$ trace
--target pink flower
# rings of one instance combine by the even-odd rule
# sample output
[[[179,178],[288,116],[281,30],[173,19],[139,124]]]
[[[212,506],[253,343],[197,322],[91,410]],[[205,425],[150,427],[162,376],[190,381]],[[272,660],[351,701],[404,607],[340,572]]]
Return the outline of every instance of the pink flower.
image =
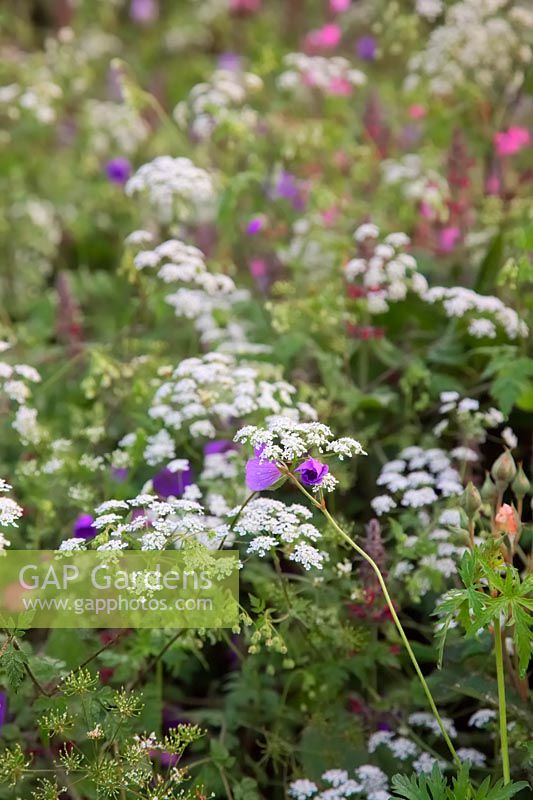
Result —
[[[514,536],[518,533],[519,523],[517,514],[514,508],[508,504],[502,504],[496,515],[495,520],[497,530],[501,532],[506,533],[510,536]]]
[[[335,49],[339,44],[342,37],[342,32],[340,26],[335,23],[328,23],[321,28],[310,32],[306,38],[306,45],[310,48],[316,50],[328,50]]]
[[[334,96],[349,96],[352,91],[352,86],[346,79],[338,77],[331,80],[328,89],[328,93]]]
[[[426,111],[425,107],[420,104],[413,104],[408,109],[408,114],[411,119],[417,120],[422,118],[426,116]]]
[[[494,143],[497,153],[501,156],[508,156],[516,154],[530,143],[530,136],[529,132],[526,128],[518,127],[511,127],[506,131],[502,131],[495,134],[494,139]]]
[[[230,0],[230,12],[244,14],[252,14],[260,11],[261,7],[261,0]]]
[[[348,10],[351,4],[351,0],[329,0],[329,7],[331,12],[336,13],[340,13],[344,12]]]
[[[450,226],[441,230],[439,234],[439,242],[438,242],[440,251],[446,253],[450,252],[454,249],[460,238],[461,234],[460,229],[454,226]]]

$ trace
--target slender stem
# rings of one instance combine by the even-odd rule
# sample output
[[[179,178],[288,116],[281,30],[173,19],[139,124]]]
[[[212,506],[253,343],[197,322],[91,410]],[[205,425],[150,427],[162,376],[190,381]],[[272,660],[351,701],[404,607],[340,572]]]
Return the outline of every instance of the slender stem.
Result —
[[[364,558],[371,567],[375,573],[381,588],[392,617],[403,643],[408,653],[416,673],[420,681],[429,704],[453,759],[460,766],[460,761],[457,755],[456,751],[446,730],[439,713],[430,690],[398,616],[379,567],[371,557],[344,532],[326,509],[322,507],[322,512],[340,535],[346,541]]]
[[[508,744],[507,729],[507,719],[503,654],[501,624],[499,618],[494,621],[494,629],[495,651],[498,693],[499,707],[500,744],[501,752],[504,784],[510,783],[510,770]]]

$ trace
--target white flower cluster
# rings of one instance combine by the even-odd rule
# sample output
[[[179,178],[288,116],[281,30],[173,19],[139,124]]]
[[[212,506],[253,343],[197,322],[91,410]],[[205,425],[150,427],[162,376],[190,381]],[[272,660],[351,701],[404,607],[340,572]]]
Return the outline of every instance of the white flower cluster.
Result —
[[[437,286],[429,289],[425,294],[423,299],[430,304],[441,303],[447,318],[468,318],[468,333],[475,338],[496,338],[498,325],[510,339],[527,336],[529,331],[526,323],[521,320],[516,311],[508,307],[498,297],[481,295],[473,290],[463,287],[441,287]]]
[[[186,222],[203,220],[212,216],[215,197],[215,191],[211,175],[205,170],[195,166],[190,159],[183,157],[159,156],[142,166],[127,182],[125,189],[127,195],[143,194],[160,222],[166,224],[177,220]]]
[[[482,92],[489,90],[504,90],[510,97],[519,89],[524,79],[524,75],[532,56],[532,50],[527,41],[528,32],[533,26],[533,16],[524,5],[506,0],[463,0],[448,6],[444,23],[432,31],[424,50],[412,57],[409,64],[410,73],[406,81],[406,87],[409,91],[417,86],[422,75],[427,79],[430,91],[438,95],[449,95],[470,80]]]
[[[426,211],[430,212],[433,217],[444,221],[447,217],[446,204],[450,194],[448,182],[444,177],[434,170],[425,168],[419,155],[415,154],[407,154],[398,160],[386,159],[381,163],[381,167],[384,183],[391,185],[400,184],[402,192],[406,199],[416,204],[423,203]]]
[[[416,11],[418,15],[423,17],[432,22],[443,12],[444,8],[442,0],[416,0]]]
[[[483,729],[490,725],[493,721],[497,719],[497,712],[493,709],[483,708],[478,710],[471,715],[468,721],[469,727],[475,727],[473,728]]]
[[[19,83],[13,83],[0,86],[0,109],[4,108],[9,118],[14,121],[25,115],[31,115],[39,124],[50,125],[56,121],[59,102],[63,95],[61,87],[53,80],[48,70],[43,68],[36,70],[29,84],[24,86]]]
[[[280,501],[264,498],[257,498],[246,505],[238,517],[233,529],[237,535],[252,538],[246,552],[255,553],[262,557],[269,555],[275,548],[282,548],[290,560],[300,564],[307,570],[314,568],[322,569],[327,554],[313,546],[321,537],[319,530],[308,521],[312,518],[312,511],[299,504],[286,505]],[[228,516],[235,517],[238,513],[240,508],[234,508]]]
[[[218,429],[227,430],[237,421],[256,413],[263,421],[266,415],[290,414],[296,418],[313,418],[314,410],[306,404],[294,402],[295,388],[285,381],[271,378],[279,372],[271,365],[242,362],[227,353],[214,352],[201,357],[185,359],[159,385],[148,413],[152,419],[161,420],[165,429],[175,431],[186,429],[190,438],[215,438]],[[168,433],[161,441],[161,460],[174,457]]]
[[[31,396],[31,390],[28,384],[40,383],[41,378],[36,369],[26,364],[19,364],[11,365],[4,361],[0,361],[0,398],[4,397],[9,402],[15,403],[17,407],[12,425],[13,429],[18,433],[21,443],[25,445],[30,444],[36,444],[41,440],[42,432],[37,421],[37,410],[27,405],[27,403]],[[0,352],[7,350],[11,345],[6,342],[0,342]]]
[[[367,310],[372,314],[384,313],[389,309],[389,303],[405,300],[409,290],[421,296],[427,291],[428,285],[424,276],[418,272],[416,259],[410,254],[403,251],[410,242],[409,237],[402,232],[391,233],[379,242],[379,229],[370,222],[360,226],[354,233],[354,238],[364,250],[364,255],[351,260],[346,264],[345,273],[347,281],[352,285],[357,284],[360,294],[365,300]]]
[[[312,451],[316,451],[321,454],[336,454],[341,460],[347,458],[366,453],[359,442],[354,439],[347,437],[335,440],[332,431],[327,425],[317,422],[300,423],[291,417],[279,416],[271,419],[265,428],[249,425],[241,429],[235,437],[235,441],[243,443],[248,441],[254,449],[261,449],[261,459],[289,463],[308,454]]]
[[[261,91],[263,85],[262,81],[257,75],[237,70],[218,69],[212,74],[207,82],[200,83],[194,86],[186,100],[179,103],[175,108],[173,114],[175,120],[181,127],[189,129],[192,135],[202,140],[207,139],[218,124],[231,116],[233,109],[238,108],[239,119],[251,127],[257,123],[258,115],[254,110],[248,107],[242,107],[250,93]]]
[[[414,727],[420,727],[431,732],[437,737],[441,737],[442,733],[435,717],[430,712],[413,712],[408,718],[408,723]],[[445,717],[441,717],[442,723],[449,737],[453,739],[458,735],[453,720]]]
[[[328,58],[321,56],[311,56],[301,53],[292,53],[285,56],[284,63],[289,68],[278,77],[278,86],[282,89],[297,94],[304,94],[311,89],[326,94],[350,94],[352,89],[366,83],[366,77],[364,73],[354,68],[348,59],[338,56]]]
[[[376,732],[369,737],[367,748],[369,753],[373,753],[381,746],[385,747],[399,760],[404,761],[416,757],[419,753],[419,748],[413,741],[403,736],[400,736],[391,731],[384,730]]]
[[[97,545],[97,550],[120,550],[128,548],[132,537],[139,541],[142,550],[163,550],[171,546],[178,547],[188,540],[194,538],[205,537],[208,532],[202,506],[193,501],[182,499],[170,499],[163,501],[151,494],[141,494],[127,501],[117,500],[106,501],[97,508],[93,526],[105,540]],[[76,537],[63,541],[60,550],[87,550],[86,539]]]
[[[326,788],[320,789],[315,782],[305,779],[300,779],[291,783],[289,790],[290,797],[294,800],[339,800],[356,796],[362,800],[391,800],[392,796],[389,792],[388,778],[382,770],[372,765],[363,765],[354,770],[355,778],[351,778],[346,770],[338,769],[332,769],[325,772],[320,778]]]
[[[438,517],[438,527],[430,527],[429,531],[423,530],[399,540],[397,544],[397,551],[401,557],[392,570],[392,576],[406,582],[407,587],[417,600],[432,590],[433,576],[436,574],[448,579],[458,572],[458,565],[466,549],[462,536],[456,529],[461,527],[461,518],[459,509],[446,509]],[[430,521],[426,518],[419,521],[424,527]],[[453,541],[457,536],[461,537],[458,545]]]
[[[417,445],[406,448],[399,454],[399,458],[385,464],[377,480],[377,485],[386,487],[391,494],[375,496],[371,503],[374,512],[379,516],[390,511],[399,505],[417,509],[436,503],[440,497],[448,497],[462,494],[463,490],[460,475],[451,465],[451,460],[441,448],[434,448],[425,450]]]
[[[11,526],[12,527],[18,527],[17,521],[23,514],[23,510],[13,499],[2,495],[8,492],[13,487],[0,477],[0,528]],[[10,546],[10,541],[4,537],[3,533],[0,530],[0,553],[2,553],[6,547]]]
[[[174,308],[177,317],[184,317],[192,320],[203,344],[213,345],[217,341],[227,339],[227,330],[235,316],[234,308],[236,304],[244,302],[249,299],[249,292],[245,290],[238,290],[232,278],[222,273],[212,273],[207,268],[204,255],[201,250],[176,239],[170,239],[158,245],[154,248],[141,250],[134,257],[134,265],[138,270],[157,269],[157,275],[164,284],[181,283],[186,285],[166,296],[166,302]],[[228,321],[228,325],[223,328],[220,322],[222,314]],[[128,237],[127,243],[132,245],[135,240]]]
[[[433,430],[434,434],[439,437],[450,430],[452,426],[457,429],[463,440],[471,442],[482,443],[486,440],[487,430],[496,427],[505,421],[504,415],[497,409],[492,407],[481,411],[479,401],[473,398],[461,398],[460,394],[454,390],[440,392],[440,406],[439,411],[442,417]],[[451,455],[461,461],[478,461],[478,453],[470,448],[460,447],[452,451]]]
[[[128,104],[90,99],[85,103],[84,114],[85,123],[90,139],[90,146],[96,155],[101,156],[112,155],[116,152],[126,155],[134,155],[149,135],[149,127],[145,120],[132,108]]]

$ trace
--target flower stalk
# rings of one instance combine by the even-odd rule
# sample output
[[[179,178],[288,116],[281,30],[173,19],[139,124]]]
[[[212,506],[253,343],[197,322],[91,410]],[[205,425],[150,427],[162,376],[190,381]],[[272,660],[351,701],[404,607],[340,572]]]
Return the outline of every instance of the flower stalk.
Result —
[[[494,625],[494,632],[495,652],[497,679],[499,710],[500,745],[501,753],[504,784],[510,783],[510,767],[508,743],[507,728],[507,719],[503,651],[501,625],[500,620],[496,619]]]
[[[387,588],[385,580],[377,564],[338,524],[329,512],[322,498],[320,502],[308,492],[304,488],[294,476],[290,475],[291,479],[299,489],[324,515],[328,521],[341,537],[345,541],[366,561],[375,573],[393,620],[422,686],[430,707],[452,757],[457,766],[462,765],[445,727],[425,678],[399,618]]]

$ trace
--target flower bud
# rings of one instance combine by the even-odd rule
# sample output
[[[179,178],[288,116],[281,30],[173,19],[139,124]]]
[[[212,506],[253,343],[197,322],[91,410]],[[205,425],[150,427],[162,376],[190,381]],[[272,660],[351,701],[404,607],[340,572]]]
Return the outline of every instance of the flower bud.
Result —
[[[529,493],[531,488],[530,482],[524,472],[521,463],[520,463],[514,480],[511,487],[515,497],[519,500],[523,499],[525,495]]]
[[[482,504],[481,498],[479,492],[470,480],[462,495],[461,502],[462,507],[467,515],[468,519],[472,519],[480,508]]]
[[[512,482],[516,474],[516,466],[513,458],[510,452],[507,449],[494,463],[491,470],[492,476],[498,488],[505,488],[508,484]]]
[[[483,501],[483,502],[491,504],[494,503],[497,497],[497,490],[495,485],[491,479],[490,475],[487,470],[485,480],[480,491],[480,495]]]

